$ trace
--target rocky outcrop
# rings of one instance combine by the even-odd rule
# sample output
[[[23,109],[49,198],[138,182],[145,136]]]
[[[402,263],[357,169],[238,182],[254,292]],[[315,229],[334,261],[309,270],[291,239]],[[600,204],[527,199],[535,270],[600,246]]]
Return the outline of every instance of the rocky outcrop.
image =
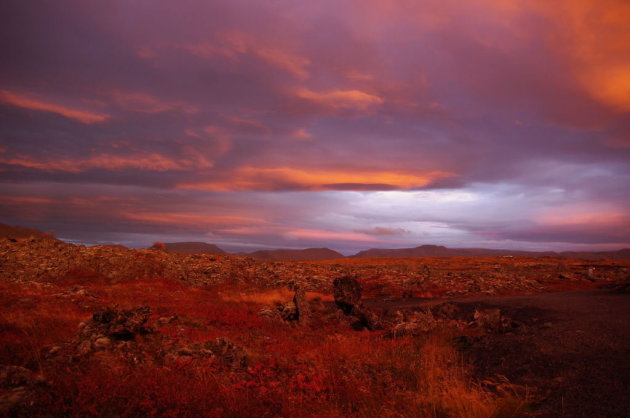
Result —
[[[129,341],[127,340],[134,340],[137,335],[144,335],[156,332],[155,328],[146,324],[151,315],[151,308],[144,306],[137,308],[122,310],[110,307],[102,309],[93,314],[92,319],[84,324],[81,329],[81,336],[88,338],[101,336],[109,339]]]
[[[293,299],[293,303],[295,307],[299,324],[304,326],[309,324],[311,317],[310,307],[306,297],[306,294],[304,290],[298,287],[297,286]]]
[[[374,312],[362,305],[361,298],[362,288],[360,284],[356,279],[349,276],[344,276],[333,280],[333,294],[336,306],[346,315],[351,316],[357,319],[359,325],[366,328],[370,331],[383,329],[383,325],[381,319]]]
[[[0,239],[0,279],[10,282],[47,284],[67,281],[79,286],[97,280],[112,282],[141,279],[168,279],[181,281],[192,286],[253,284],[260,288],[284,287],[293,283],[306,291],[330,292],[332,278],[349,275],[366,279],[364,293],[370,297],[398,297],[402,295],[418,297],[450,297],[474,294],[538,293],[546,291],[559,284],[566,287],[594,281],[599,283],[618,281],[627,278],[629,268],[627,262],[594,262],[586,264],[582,261],[553,258],[527,259],[512,258],[490,259],[478,258],[460,259],[455,262],[447,258],[436,258],[418,263],[411,261],[385,265],[381,262],[348,263],[315,263],[256,260],[249,257],[200,254],[185,256],[158,249],[150,250],[135,250],[117,246],[102,246],[86,247],[49,239],[30,238],[22,240]]]
[[[385,335],[386,337],[393,338],[408,336],[417,336],[435,329],[439,323],[429,309],[425,312],[416,312],[406,321],[397,324],[390,328]]]
[[[311,318],[311,310],[310,305],[306,297],[305,291],[301,288],[294,285],[295,289],[295,292],[292,300],[285,303],[278,303],[273,307],[267,306],[262,308],[258,313],[259,316],[266,318],[272,321],[292,323],[297,323],[303,326],[309,325]]]

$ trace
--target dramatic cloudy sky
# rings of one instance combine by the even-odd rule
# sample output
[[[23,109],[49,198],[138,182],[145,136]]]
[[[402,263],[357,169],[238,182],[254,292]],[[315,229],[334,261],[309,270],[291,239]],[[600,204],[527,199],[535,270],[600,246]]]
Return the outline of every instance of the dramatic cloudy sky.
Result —
[[[201,240],[229,249],[327,246],[347,253],[371,247],[404,247],[430,243],[450,246],[537,249],[614,249],[630,246],[630,1],[621,0],[110,0],[2,0],[0,10],[0,221],[54,231],[59,238],[85,243],[114,242],[140,247],[159,241]]]

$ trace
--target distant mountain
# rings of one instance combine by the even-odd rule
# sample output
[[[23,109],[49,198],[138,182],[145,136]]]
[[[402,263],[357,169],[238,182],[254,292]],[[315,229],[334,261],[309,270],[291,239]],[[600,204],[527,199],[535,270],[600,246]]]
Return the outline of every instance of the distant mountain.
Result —
[[[226,252],[217,246],[213,244],[209,244],[204,242],[177,242],[173,243],[164,243],[165,248],[164,249],[168,252],[184,255],[201,254],[226,254]]]
[[[456,257],[460,256],[477,257],[525,256],[533,256],[537,257],[546,256],[556,256],[572,258],[592,260],[599,259],[622,259],[626,260],[630,259],[630,249],[623,249],[618,251],[600,252],[564,252],[560,253],[552,252],[536,252],[512,250],[468,248],[448,248],[443,246],[429,245],[424,245],[414,248],[390,249],[372,249],[359,252],[351,257],[362,258],[387,257],[396,258],[421,257]]]
[[[360,252],[353,256],[358,258],[381,257],[445,257],[468,256],[484,256],[491,257],[511,255],[528,255],[529,253],[522,251],[501,250],[487,249],[476,249],[472,248],[462,249],[453,249],[442,246],[432,245],[423,245],[415,248],[391,249],[372,249]],[[553,253],[537,253],[537,255],[553,255]]]
[[[2,223],[0,223],[0,237],[5,238],[9,238],[20,239],[32,237],[47,239],[57,239],[50,234],[48,234],[36,229],[18,226],[14,226]]]
[[[268,250],[262,250],[247,254],[246,255],[253,258],[272,260],[289,260],[294,261],[317,260],[322,260],[344,258],[342,254],[327,248],[307,248],[309,249],[297,250],[286,249]]]
[[[602,259],[625,260],[630,260],[630,249],[622,249],[617,251],[595,252],[563,252],[559,254],[563,256],[569,258],[582,259],[593,260]]]

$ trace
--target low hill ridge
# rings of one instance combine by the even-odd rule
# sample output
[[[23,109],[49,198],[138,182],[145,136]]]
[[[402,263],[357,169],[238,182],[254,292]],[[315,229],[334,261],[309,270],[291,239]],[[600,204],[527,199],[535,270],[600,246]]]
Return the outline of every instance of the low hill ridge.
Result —
[[[182,255],[201,254],[226,254],[226,252],[217,246],[213,244],[209,244],[204,242],[176,242],[172,243],[164,243],[165,249],[168,252],[174,253]]]
[[[359,252],[351,257],[360,258],[389,257],[394,258],[427,257],[490,257],[513,256],[532,256],[536,257],[547,256],[558,256],[570,258],[591,260],[598,259],[611,259],[626,260],[630,259],[630,249],[623,249],[616,251],[590,252],[584,252],[568,251],[559,253],[550,251],[540,252],[514,250],[496,249],[470,248],[451,248],[435,245],[422,245],[414,248],[384,249],[375,248]]]
[[[0,238],[7,238],[22,239],[32,237],[42,238],[47,239],[56,239],[53,235],[43,232],[37,229],[11,225],[0,223]]]
[[[286,249],[268,250],[262,250],[247,254],[250,257],[259,259],[276,260],[304,261],[311,260],[322,260],[344,258],[342,254],[328,248],[309,248],[301,250]]]

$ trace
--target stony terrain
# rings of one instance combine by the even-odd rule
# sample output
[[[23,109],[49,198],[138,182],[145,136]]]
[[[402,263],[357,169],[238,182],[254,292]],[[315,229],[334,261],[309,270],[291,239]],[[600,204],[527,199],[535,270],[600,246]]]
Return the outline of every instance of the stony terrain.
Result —
[[[619,327],[582,326],[583,322],[563,323],[553,316],[549,305],[563,300],[563,291],[578,289],[594,292],[627,292],[630,261],[587,261],[548,257],[346,259],[311,262],[273,261],[226,255],[177,255],[156,247],[149,250],[132,250],[117,246],[84,247],[36,237],[0,240],[0,414],[16,415],[191,416],[311,416],[552,416],[566,412],[579,416],[579,411],[597,411],[599,400],[584,407],[585,398],[573,394],[584,387],[594,393],[624,384],[608,372],[623,366],[623,345],[611,352],[608,344],[620,339]],[[561,368],[579,364],[588,353],[579,346],[585,340],[593,350],[607,350],[595,382],[582,382],[582,371],[565,374]],[[588,319],[590,307],[605,321],[605,302],[589,307],[587,295],[578,309],[561,308],[561,315]],[[622,391],[605,390],[614,413],[627,410]],[[510,302],[515,293],[521,298],[556,297],[535,308]],[[554,371],[548,378],[532,382],[543,371]],[[578,329],[587,332],[585,337],[569,339]],[[588,337],[602,329],[610,330],[598,337]]]
[[[169,253],[160,249],[135,250],[117,246],[103,246],[85,247],[48,239],[0,239],[0,274],[3,280],[53,282],[74,274],[90,275],[114,281],[138,278],[168,278],[182,281],[194,286],[203,286],[229,283],[253,285],[264,288],[282,287],[295,282],[308,291],[328,291],[334,278],[345,275],[352,275],[361,279],[368,296],[410,296],[425,297],[479,294],[503,294],[541,292],[556,289],[587,286],[591,283],[610,282],[627,278],[630,261],[586,261],[549,257],[540,258],[516,257],[485,258],[479,257],[392,259],[344,259],[325,262],[290,262],[259,260],[248,257],[209,254],[184,255]]]

